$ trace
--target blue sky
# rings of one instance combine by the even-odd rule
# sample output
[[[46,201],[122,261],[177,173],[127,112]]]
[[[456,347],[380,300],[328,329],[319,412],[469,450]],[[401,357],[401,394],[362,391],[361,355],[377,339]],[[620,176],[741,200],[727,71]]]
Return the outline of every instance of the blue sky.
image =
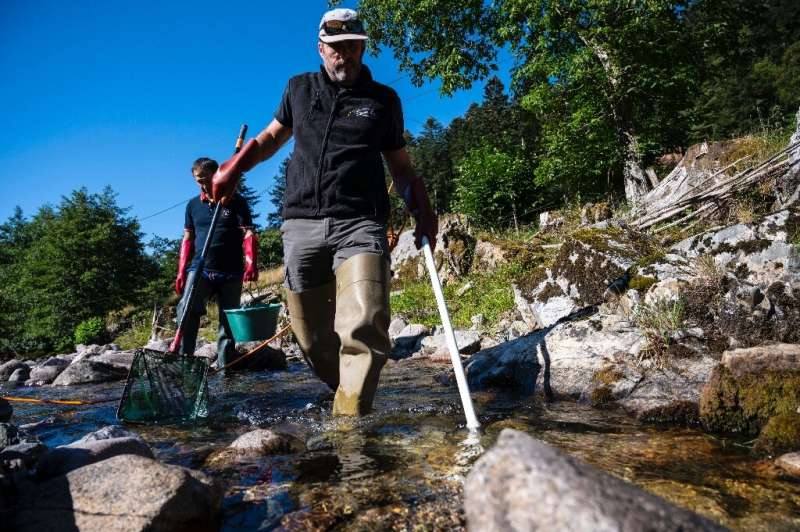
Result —
[[[198,1],[75,1],[4,0],[0,15],[0,144],[0,219],[5,220],[18,204],[29,217],[44,203],[55,203],[81,185],[94,192],[109,184],[118,194],[118,204],[131,208],[131,214],[141,219],[191,197],[197,190],[188,170],[193,159],[205,155],[222,161],[230,155],[240,124],[247,123],[252,136],[270,121],[289,76],[318,68],[320,63],[316,48],[316,27],[327,6],[325,1],[282,2]],[[450,98],[439,97],[436,84],[415,87],[399,72],[390,52],[364,59],[378,81],[391,84],[403,101],[407,129],[416,134],[427,117],[432,115],[445,124],[481,99],[483,82]],[[290,152],[291,144],[248,174],[248,183],[262,194],[259,224],[270,209],[267,193],[281,160]],[[144,233],[178,238],[184,221],[182,206],[141,221]]]

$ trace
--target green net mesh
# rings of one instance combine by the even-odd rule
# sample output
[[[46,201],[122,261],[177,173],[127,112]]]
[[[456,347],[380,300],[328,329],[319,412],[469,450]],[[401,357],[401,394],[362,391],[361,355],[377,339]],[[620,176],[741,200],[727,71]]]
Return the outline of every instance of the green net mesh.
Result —
[[[192,422],[206,418],[208,414],[208,390],[207,383],[208,361],[204,357],[182,356],[147,349],[143,349],[136,352],[117,413],[117,418],[123,421],[139,423],[184,422]]]

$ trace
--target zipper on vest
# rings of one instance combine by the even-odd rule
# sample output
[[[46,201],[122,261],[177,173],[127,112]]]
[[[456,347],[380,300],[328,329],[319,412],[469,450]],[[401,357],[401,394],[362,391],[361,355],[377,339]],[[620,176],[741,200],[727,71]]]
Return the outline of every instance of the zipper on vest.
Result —
[[[316,205],[315,216],[318,216],[320,212],[321,192],[321,180],[323,168],[324,157],[331,128],[337,110],[340,92],[337,92],[334,98],[331,111],[326,126],[318,160],[318,166],[315,187]]]

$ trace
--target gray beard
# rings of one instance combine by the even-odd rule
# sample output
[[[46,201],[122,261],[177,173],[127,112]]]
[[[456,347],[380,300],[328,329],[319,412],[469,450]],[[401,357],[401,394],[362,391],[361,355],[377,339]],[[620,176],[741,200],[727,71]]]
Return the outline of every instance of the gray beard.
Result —
[[[360,67],[349,70],[344,66],[337,68],[334,67],[326,70],[330,78],[337,83],[344,85],[351,85],[356,81],[360,72]]]

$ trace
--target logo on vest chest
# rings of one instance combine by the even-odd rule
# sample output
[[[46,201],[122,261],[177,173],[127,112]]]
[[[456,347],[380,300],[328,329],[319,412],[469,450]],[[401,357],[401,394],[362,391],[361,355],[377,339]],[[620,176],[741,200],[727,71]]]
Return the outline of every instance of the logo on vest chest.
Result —
[[[363,107],[356,107],[347,112],[345,116],[347,118],[362,118],[372,120],[376,120],[378,117],[378,113],[374,108],[362,106]]]

